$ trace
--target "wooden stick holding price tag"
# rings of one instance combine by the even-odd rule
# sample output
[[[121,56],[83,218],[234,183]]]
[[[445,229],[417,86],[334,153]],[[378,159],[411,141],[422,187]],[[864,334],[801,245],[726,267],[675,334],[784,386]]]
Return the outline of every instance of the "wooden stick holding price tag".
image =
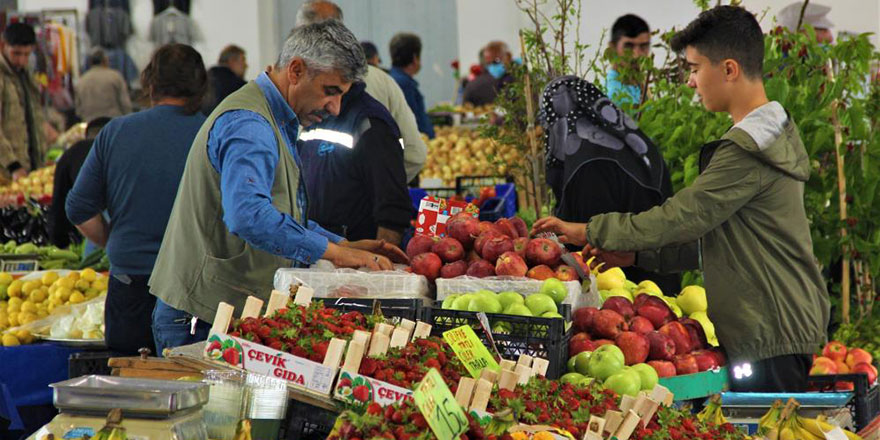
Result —
[[[234,311],[234,307],[228,303],[220,302],[218,306],[212,326],[211,333],[226,333],[232,320],[232,316]]]
[[[351,341],[348,348],[342,370],[354,374],[358,372],[364,353],[364,344],[357,341]]]
[[[501,370],[511,370],[511,371],[515,370],[517,363],[511,360],[503,359],[502,359],[499,364]]]
[[[532,368],[532,373],[531,371],[532,376],[546,376],[549,366],[549,360],[537,357],[533,359]]]
[[[464,408],[468,408],[474,392],[476,384],[476,379],[465,377],[461,377],[455,394],[456,401]]]
[[[430,336],[432,325],[420,321],[416,323],[415,329],[413,335],[413,339],[426,338]]]
[[[633,411],[631,410],[627,412],[625,417],[618,428],[614,433],[613,438],[620,440],[628,440],[638,425],[641,417]]]
[[[299,287],[296,294],[294,298],[294,303],[298,305],[305,306],[307,307],[310,303],[313,297],[315,290],[305,285]]]
[[[275,313],[278,309],[286,307],[290,297],[289,293],[285,293],[277,290],[273,290],[270,295],[270,298],[267,305],[266,311],[264,315],[266,317],[270,316]]]
[[[513,391],[517,384],[519,379],[519,375],[515,372],[507,370],[502,370],[501,373],[499,383],[499,388],[508,390]]]
[[[368,355],[371,356],[384,355],[387,351],[389,347],[390,342],[390,338],[383,333],[375,332],[370,342],[369,352]]]
[[[248,296],[241,314],[240,318],[244,319],[252,317],[257,317],[263,305],[263,301],[253,296]]]
[[[407,343],[409,336],[409,331],[401,327],[396,327],[392,333],[390,341],[390,347],[393,348],[400,347],[404,347]]]
[[[493,384],[496,383],[499,377],[499,373],[495,371],[488,368],[484,368],[481,373],[480,378],[489,382]]]
[[[323,364],[323,365],[328,366],[334,369],[338,367],[342,358],[346,344],[344,340],[337,338],[332,338],[328,346]]]
[[[493,386],[493,384],[485,380],[481,379],[477,381],[477,383],[471,403],[470,409],[480,412],[485,412],[486,410]]]

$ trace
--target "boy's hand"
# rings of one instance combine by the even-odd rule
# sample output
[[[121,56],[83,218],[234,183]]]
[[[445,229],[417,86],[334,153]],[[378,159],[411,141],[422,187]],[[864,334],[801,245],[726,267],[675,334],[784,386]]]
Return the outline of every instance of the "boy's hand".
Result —
[[[583,250],[583,256],[586,261],[591,257],[595,257],[591,263],[591,269],[603,264],[600,272],[615,267],[628,267],[634,265],[636,256],[635,252],[619,251],[606,251],[596,248],[588,243]]]
[[[537,221],[533,226],[531,233],[533,235],[544,232],[551,232],[556,234],[560,242],[568,244],[572,244],[578,246],[584,246],[586,243],[586,224],[582,223],[575,223],[565,222],[555,217],[545,217]]]

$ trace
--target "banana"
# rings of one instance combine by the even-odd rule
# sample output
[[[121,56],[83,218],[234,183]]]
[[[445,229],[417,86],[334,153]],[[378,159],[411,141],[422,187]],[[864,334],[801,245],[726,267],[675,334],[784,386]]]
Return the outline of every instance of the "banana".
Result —
[[[826,419],[824,415],[821,415],[814,419],[801,418],[802,426],[813,435],[821,439],[825,439],[825,433],[834,429],[834,426],[824,421]],[[864,440],[860,436],[850,431],[843,429],[844,432],[849,440]]]
[[[764,437],[768,440],[778,440],[779,438],[779,432],[778,428],[774,427],[768,430]]]
[[[794,440],[796,439],[795,435],[791,429],[787,426],[785,426],[780,430],[779,435],[779,440]]]
[[[767,413],[764,414],[759,421],[757,434],[763,435],[779,425],[779,419],[782,409],[782,402],[777,399]]]
[[[124,427],[121,426],[122,418],[122,411],[119,409],[114,409],[109,412],[105,426],[100,429],[92,439],[95,440],[127,440],[127,435]]]

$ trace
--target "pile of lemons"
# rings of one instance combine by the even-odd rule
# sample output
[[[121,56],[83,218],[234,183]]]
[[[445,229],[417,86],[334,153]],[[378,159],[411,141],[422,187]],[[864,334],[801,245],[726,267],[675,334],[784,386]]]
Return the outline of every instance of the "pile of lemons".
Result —
[[[105,294],[107,290],[108,279],[91,269],[87,269],[80,271],[73,271],[64,276],[52,271],[45,272],[40,279],[23,281],[19,279],[14,281],[9,274],[0,273],[0,291],[5,285],[6,300],[0,300],[0,331],[26,324],[50,316],[59,306],[78,304]],[[3,346],[7,346],[31,343],[34,338],[27,330],[19,330],[12,332],[5,332],[2,337]]]

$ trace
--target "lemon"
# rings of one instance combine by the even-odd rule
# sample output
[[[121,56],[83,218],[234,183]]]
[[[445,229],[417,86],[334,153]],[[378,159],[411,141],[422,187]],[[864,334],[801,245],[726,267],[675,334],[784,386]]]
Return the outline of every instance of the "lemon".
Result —
[[[95,269],[88,268],[81,271],[80,275],[81,279],[86,280],[84,281],[92,282],[96,280],[97,278],[97,273],[93,270]]]
[[[93,282],[91,287],[92,287],[99,290],[100,291],[106,291],[108,287],[108,282],[107,278],[103,277],[102,277]]]
[[[36,304],[31,301],[25,301],[21,303],[20,312],[36,313],[37,309]]]
[[[19,325],[24,325],[34,321],[38,318],[36,312],[20,312],[18,315],[18,319]]]
[[[62,301],[68,301],[72,293],[72,289],[65,287],[60,287],[57,292],[58,298]]]
[[[81,329],[74,329],[69,332],[69,337],[72,339],[81,339],[83,335],[83,333]]]
[[[69,289],[73,289],[75,286],[76,281],[78,281],[78,277],[77,279],[72,278],[68,276],[59,280],[57,284],[61,287],[65,287]],[[71,272],[72,275],[76,272]]]
[[[20,297],[22,292],[23,281],[19,280],[15,280],[10,283],[7,290],[8,297]]]
[[[40,309],[37,313],[37,318],[40,319],[47,317],[49,315],[49,311],[46,309]]]
[[[2,336],[2,344],[7,347],[20,345],[20,342],[16,336],[12,334],[8,333],[7,333]]]
[[[54,294],[58,289],[61,285],[60,282],[55,282],[48,288],[48,292],[50,296]]]
[[[81,279],[75,283],[75,289],[82,291],[84,291],[92,286],[90,282],[83,279]]]
[[[74,291],[70,296],[69,301],[73,304],[77,304],[82,302],[86,299],[82,292],[78,291]]]
[[[48,305],[47,310],[48,314],[52,314],[56,307],[57,307],[55,303],[50,302],[49,307]]]
[[[44,273],[42,277],[41,276],[41,281],[44,286],[49,286],[51,285],[60,278],[57,272],[51,271]]]
[[[33,342],[34,338],[32,334],[27,330],[22,329],[15,332],[15,335],[19,341],[23,344],[29,344]]]
[[[7,308],[7,313],[16,313],[20,311],[21,309],[22,302],[21,298],[15,297],[9,299],[9,302]]]
[[[8,285],[12,283],[13,279],[12,275],[6,272],[0,272],[0,285]]]
[[[8,327],[9,325],[8,315],[4,312],[0,312],[0,327]]]
[[[42,290],[36,290],[31,293],[29,298],[31,302],[37,303],[41,303],[46,300],[47,296],[47,292],[46,292]]]
[[[34,290],[38,288],[42,285],[40,281],[34,280],[29,280],[31,281],[26,281],[22,286],[22,287],[21,291],[23,295],[28,295]]]
[[[64,303],[62,299],[55,297],[49,300],[47,310],[51,310],[52,307],[56,307]]]

